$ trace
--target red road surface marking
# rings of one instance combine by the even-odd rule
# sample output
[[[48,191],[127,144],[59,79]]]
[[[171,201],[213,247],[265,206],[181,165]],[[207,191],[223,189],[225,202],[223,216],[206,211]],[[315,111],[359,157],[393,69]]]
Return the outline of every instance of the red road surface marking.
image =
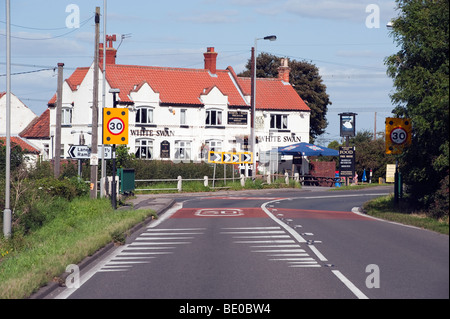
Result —
[[[183,208],[177,211],[171,218],[238,218],[242,217],[247,218],[268,218],[267,214],[260,208],[259,207],[255,208]]]
[[[297,209],[277,208],[276,211],[271,211],[275,216],[279,214],[283,214],[283,218],[292,218],[315,219],[333,219],[354,220],[372,220],[370,218],[358,215],[351,212],[343,211],[338,211],[316,210],[307,210]]]

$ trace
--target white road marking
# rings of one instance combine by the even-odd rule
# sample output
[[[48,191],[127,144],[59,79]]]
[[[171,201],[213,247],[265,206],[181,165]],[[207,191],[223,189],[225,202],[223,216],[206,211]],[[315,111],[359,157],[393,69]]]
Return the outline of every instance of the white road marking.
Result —
[[[337,278],[343,282],[352,293],[355,294],[356,297],[360,299],[370,299],[362,292],[349,280],[339,271],[337,270],[332,270],[332,273],[336,275]]]

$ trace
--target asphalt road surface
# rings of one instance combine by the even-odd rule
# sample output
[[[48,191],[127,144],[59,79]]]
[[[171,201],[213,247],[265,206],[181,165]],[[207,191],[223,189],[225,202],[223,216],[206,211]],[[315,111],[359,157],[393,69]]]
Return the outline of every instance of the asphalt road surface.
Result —
[[[449,298],[449,241],[447,236],[428,231],[378,220],[352,212],[353,207],[361,206],[365,201],[390,192],[386,187],[368,190],[331,192],[281,191],[254,194],[238,193],[227,196],[201,196],[179,198],[173,207],[138,233],[132,235],[123,246],[118,247],[80,274],[80,287],[61,290],[55,298],[150,299],[243,299],[324,299]]]

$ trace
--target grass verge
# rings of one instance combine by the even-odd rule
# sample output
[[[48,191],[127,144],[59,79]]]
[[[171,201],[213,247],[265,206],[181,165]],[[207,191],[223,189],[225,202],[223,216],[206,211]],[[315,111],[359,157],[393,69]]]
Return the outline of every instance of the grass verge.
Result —
[[[18,235],[8,240],[0,239],[0,299],[15,299],[26,298],[38,289],[64,272],[68,264],[76,264],[111,242],[120,234],[126,233],[132,227],[154,213],[150,210],[112,210],[109,200],[105,199],[92,200],[88,198],[78,198],[69,203],[56,217],[37,230],[25,236]]]
[[[386,220],[417,227],[437,232],[442,234],[449,235],[449,217],[447,216],[443,219],[438,220],[427,216],[425,214],[417,213],[412,213],[407,209],[400,207],[395,207],[393,195],[380,197],[367,202],[363,205],[363,209],[368,215]]]

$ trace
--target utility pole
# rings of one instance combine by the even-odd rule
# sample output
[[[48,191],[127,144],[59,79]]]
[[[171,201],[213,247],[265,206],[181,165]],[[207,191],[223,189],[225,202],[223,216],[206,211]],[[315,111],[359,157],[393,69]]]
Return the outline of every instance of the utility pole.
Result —
[[[55,156],[54,159],[54,178],[59,178],[60,174],[61,150],[61,123],[62,117],[61,119],[62,107],[62,101],[63,71],[64,63],[58,63],[58,74],[57,95],[56,118],[55,140],[54,151]]]
[[[91,162],[91,173],[90,177],[91,189],[90,196],[93,200],[97,198],[97,188],[98,166],[98,102],[99,88],[98,90],[99,70],[99,48],[100,26],[100,7],[96,7],[95,24],[95,42],[94,65],[94,71],[93,94],[92,119],[92,133],[91,158],[97,156],[97,161],[94,163]]]
[[[6,31],[7,35],[6,40],[7,75],[6,86],[7,86],[6,101],[6,152],[5,183],[6,181],[5,190],[5,206],[3,214],[3,234],[6,239],[10,238],[11,235],[12,215],[10,207],[10,177],[11,155],[11,32],[10,9],[10,0],[7,0],[6,3]]]
[[[107,18],[106,20],[107,12],[107,0],[104,0],[103,9],[103,54],[103,70],[102,93],[102,113],[103,115],[103,110],[106,106],[106,40]],[[105,194],[106,170],[105,149],[104,141],[102,136],[101,165],[101,169],[100,198],[103,198]],[[103,133],[103,128],[102,131]]]

